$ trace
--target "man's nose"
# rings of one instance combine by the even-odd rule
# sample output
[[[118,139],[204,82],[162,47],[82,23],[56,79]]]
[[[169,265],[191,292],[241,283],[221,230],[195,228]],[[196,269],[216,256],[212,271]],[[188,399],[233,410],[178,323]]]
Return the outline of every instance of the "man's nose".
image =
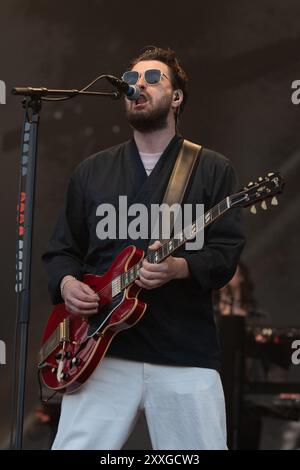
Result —
[[[142,73],[138,80],[136,84],[140,89],[145,89],[147,85],[146,80],[145,82],[144,76]]]

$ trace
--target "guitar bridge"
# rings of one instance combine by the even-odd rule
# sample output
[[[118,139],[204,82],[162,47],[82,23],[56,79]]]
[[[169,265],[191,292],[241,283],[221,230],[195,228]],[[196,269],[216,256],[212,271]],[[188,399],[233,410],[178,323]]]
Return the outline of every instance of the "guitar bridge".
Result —
[[[70,334],[69,323],[69,319],[64,319],[59,325],[59,330],[60,342],[69,342],[70,340]]]

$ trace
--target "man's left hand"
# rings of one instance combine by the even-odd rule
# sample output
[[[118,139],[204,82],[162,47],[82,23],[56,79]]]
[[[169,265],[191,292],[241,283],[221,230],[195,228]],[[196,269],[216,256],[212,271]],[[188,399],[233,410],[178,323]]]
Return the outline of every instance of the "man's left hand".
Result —
[[[145,289],[153,289],[161,286],[173,279],[183,279],[189,277],[189,270],[187,262],[184,258],[170,256],[159,264],[150,263],[145,259],[143,260],[143,264],[140,270],[139,275],[139,279],[135,281],[138,286]],[[157,241],[150,246],[149,245],[149,250],[153,251],[158,249],[162,244],[158,241]]]

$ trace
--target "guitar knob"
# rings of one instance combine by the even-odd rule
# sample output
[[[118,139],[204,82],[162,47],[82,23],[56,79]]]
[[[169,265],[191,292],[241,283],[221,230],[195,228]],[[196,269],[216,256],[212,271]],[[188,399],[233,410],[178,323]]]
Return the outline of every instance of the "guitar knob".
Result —
[[[58,361],[60,361],[62,359],[70,359],[71,357],[71,353],[68,351],[63,351],[65,352],[60,352],[55,355],[55,359]]]
[[[257,212],[255,205],[252,205],[250,209],[250,211],[252,214],[256,214]]]
[[[276,197],[274,196],[271,201],[271,205],[276,206],[278,205],[278,201]]]
[[[64,379],[64,381],[68,380],[69,376],[69,374],[65,373],[63,373],[61,377],[63,381]]]
[[[77,357],[74,357],[72,360],[73,365],[80,365],[82,361],[81,358]]]

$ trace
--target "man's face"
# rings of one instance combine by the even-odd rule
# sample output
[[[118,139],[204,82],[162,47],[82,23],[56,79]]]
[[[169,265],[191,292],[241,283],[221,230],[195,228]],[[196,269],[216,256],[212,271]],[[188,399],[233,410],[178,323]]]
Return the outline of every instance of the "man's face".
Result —
[[[169,67],[165,64],[159,61],[153,60],[139,62],[131,69],[140,73],[140,76],[136,84],[141,90],[140,97],[135,101],[131,101],[125,98],[126,114],[129,122],[133,128],[141,132],[150,132],[167,127],[167,123],[168,119],[173,119],[173,112],[172,108],[173,92]],[[144,72],[150,69],[158,69],[164,74],[160,82],[154,85],[150,85],[145,81]]]

